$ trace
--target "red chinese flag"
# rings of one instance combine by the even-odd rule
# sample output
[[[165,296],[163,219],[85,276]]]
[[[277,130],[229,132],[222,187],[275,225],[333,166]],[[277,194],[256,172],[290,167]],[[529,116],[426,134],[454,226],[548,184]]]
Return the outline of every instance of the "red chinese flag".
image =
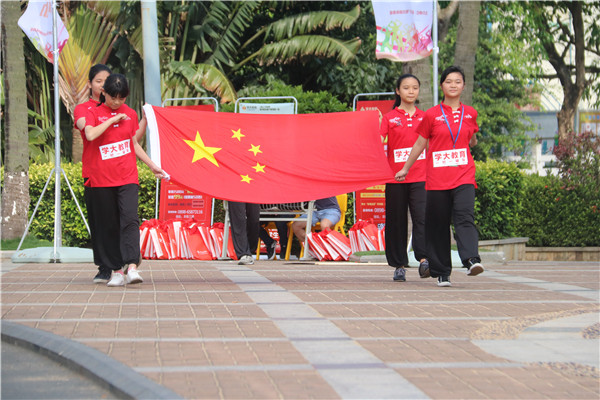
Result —
[[[217,113],[145,105],[151,137],[151,156],[178,184],[220,199],[254,203],[282,203],[314,200],[349,192],[388,182],[393,176],[385,155],[379,134],[379,112],[372,111],[290,115]]]

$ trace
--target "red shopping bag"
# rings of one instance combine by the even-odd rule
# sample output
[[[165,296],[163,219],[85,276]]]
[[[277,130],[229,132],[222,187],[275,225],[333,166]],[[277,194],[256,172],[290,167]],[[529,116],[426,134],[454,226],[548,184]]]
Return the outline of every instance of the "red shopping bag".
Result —
[[[215,247],[218,252],[217,258],[222,256],[222,251],[223,247],[224,229],[224,223],[214,223],[210,231],[211,235],[215,241]],[[229,237],[227,251],[227,256],[234,260],[238,259],[234,249],[231,231],[231,228],[229,231]]]
[[[200,232],[197,228],[188,230],[186,233],[187,237],[187,245],[190,252],[191,258],[197,260],[212,260],[213,257]]]
[[[327,236],[327,232],[323,231],[322,231],[318,233],[319,237],[323,246],[327,252],[329,258],[333,261],[340,261],[344,259],[341,255],[332,244],[328,241]]]
[[[327,229],[328,230],[324,230],[326,239],[330,245],[334,247],[344,260],[348,260],[350,255],[352,254],[350,239],[340,232]]]
[[[326,249],[325,249],[319,234],[307,233],[308,243],[308,251],[316,258],[321,261],[325,260],[330,259]]]

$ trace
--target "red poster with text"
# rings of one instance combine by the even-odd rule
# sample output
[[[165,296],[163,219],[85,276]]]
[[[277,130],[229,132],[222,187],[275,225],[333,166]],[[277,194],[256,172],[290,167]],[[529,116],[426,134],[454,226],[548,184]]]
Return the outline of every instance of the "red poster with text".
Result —
[[[193,219],[200,223],[204,223],[209,227],[212,223],[212,197],[201,193],[188,190],[171,181],[161,181],[160,196],[159,220],[182,219]]]
[[[356,220],[367,220],[371,219],[381,229],[385,223],[385,185],[378,185],[355,192],[355,212]],[[366,100],[364,101],[357,101],[357,111],[379,110],[380,114],[380,119],[393,108],[394,100]],[[387,153],[387,138],[384,139],[383,146]]]

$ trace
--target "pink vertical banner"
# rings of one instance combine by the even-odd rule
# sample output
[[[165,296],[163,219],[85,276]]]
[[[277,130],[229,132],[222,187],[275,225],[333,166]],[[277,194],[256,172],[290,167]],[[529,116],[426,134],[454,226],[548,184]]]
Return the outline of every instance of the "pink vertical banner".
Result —
[[[18,21],[18,26],[22,29],[38,50],[51,62],[53,62],[53,17],[52,12],[56,13],[58,48],[60,52],[67,42],[69,35],[59,15],[52,5],[52,1],[30,0],[24,13]]]
[[[402,62],[417,60],[431,55],[433,51],[433,43],[431,33],[433,18],[434,1],[372,1],[375,16],[377,33],[376,46],[376,58]]]

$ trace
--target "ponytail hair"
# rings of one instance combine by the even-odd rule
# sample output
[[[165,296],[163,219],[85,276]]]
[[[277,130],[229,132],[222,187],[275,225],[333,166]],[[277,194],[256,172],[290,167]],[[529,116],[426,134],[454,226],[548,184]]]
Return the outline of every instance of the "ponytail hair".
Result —
[[[401,84],[405,79],[410,78],[414,78],[418,83],[420,87],[420,81],[415,75],[411,74],[402,74],[398,79],[395,88],[399,89]],[[401,103],[401,98],[395,89],[394,94],[395,92],[395,101],[393,106],[392,109],[394,109],[400,105]]]
[[[103,91],[112,97],[126,98],[129,94],[129,89],[127,81],[124,75],[115,73],[108,76],[104,84]],[[105,98],[104,94],[101,94],[99,99],[101,104],[105,102]]]

